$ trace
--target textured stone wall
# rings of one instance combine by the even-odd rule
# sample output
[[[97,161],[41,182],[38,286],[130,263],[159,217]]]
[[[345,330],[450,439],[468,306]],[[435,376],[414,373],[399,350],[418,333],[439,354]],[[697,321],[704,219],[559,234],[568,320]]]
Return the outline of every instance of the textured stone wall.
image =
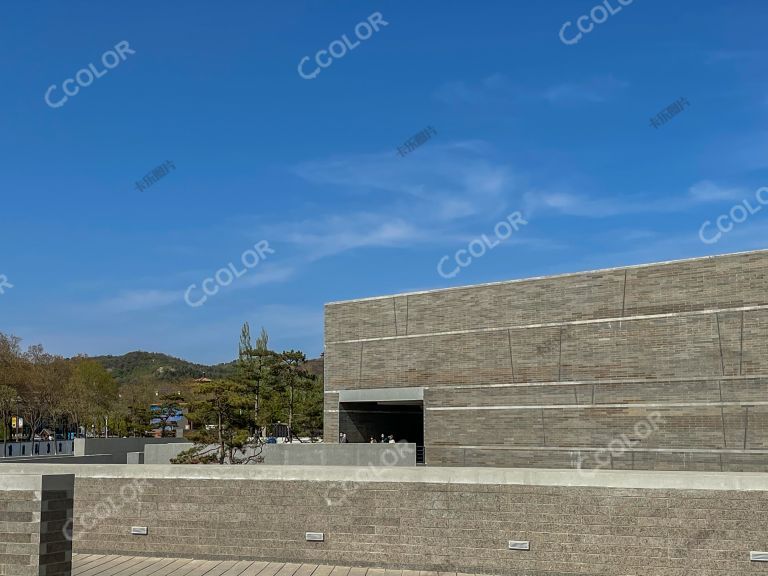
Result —
[[[730,576],[765,573],[768,566],[749,561],[749,552],[768,548],[768,478],[763,475],[732,473],[689,474],[677,472],[607,472],[433,468],[388,469],[320,467],[116,466],[79,466],[75,492],[75,552],[87,553],[265,560],[384,568],[527,576],[558,576],[577,574],[592,576],[674,576],[687,575]],[[509,540],[530,542],[530,551],[508,550]],[[305,542],[307,531],[324,532],[324,542]],[[131,536],[131,526],[147,527],[147,536]],[[125,486],[139,486],[128,496]]]
[[[70,576],[72,543],[67,537],[68,520],[72,520],[74,475],[52,475],[28,474],[23,476],[7,475],[0,476],[0,575],[15,576]]]
[[[337,390],[424,386],[426,456],[428,464],[559,467],[581,462],[579,450],[603,450],[613,440],[625,434],[631,442],[614,460],[644,469],[768,470],[768,250],[684,261],[330,304],[326,306],[326,441],[337,441],[339,429]],[[664,418],[658,429],[648,437],[632,439],[634,427],[655,412]]]
[[[262,446],[260,454],[265,465],[279,465],[292,466],[296,465],[335,466],[378,466],[386,462],[389,466],[416,466],[416,445],[412,443],[398,449],[398,459],[383,458],[388,446],[364,443],[342,445],[330,443],[293,444],[267,444]],[[168,464],[182,451],[192,448],[194,444],[175,444],[164,445],[148,445],[145,449],[145,464],[152,465]],[[215,444],[210,446],[211,450],[216,448]]]

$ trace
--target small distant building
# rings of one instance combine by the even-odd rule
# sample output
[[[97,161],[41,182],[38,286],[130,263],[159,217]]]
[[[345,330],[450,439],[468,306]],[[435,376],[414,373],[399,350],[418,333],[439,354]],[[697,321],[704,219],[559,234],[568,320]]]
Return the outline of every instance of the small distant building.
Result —
[[[177,410],[166,420],[164,430],[164,435],[162,426],[163,418],[157,417],[151,418],[150,425],[153,426],[151,433],[153,437],[159,438],[164,436],[183,437],[185,429],[189,429],[188,420],[182,410]],[[150,405],[150,412],[157,413],[161,411],[161,406],[157,404]]]

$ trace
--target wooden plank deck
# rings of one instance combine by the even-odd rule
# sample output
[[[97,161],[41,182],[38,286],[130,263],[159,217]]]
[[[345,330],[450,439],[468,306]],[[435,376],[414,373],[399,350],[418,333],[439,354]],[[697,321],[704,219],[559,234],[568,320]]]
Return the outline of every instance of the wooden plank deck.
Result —
[[[73,576],[381,576],[437,576],[437,572],[389,570],[308,564],[284,563],[257,561],[245,561],[199,560],[183,558],[137,557],[117,555],[107,555],[73,554]],[[449,572],[440,572],[439,576],[481,576],[472,574],[460,574]]]

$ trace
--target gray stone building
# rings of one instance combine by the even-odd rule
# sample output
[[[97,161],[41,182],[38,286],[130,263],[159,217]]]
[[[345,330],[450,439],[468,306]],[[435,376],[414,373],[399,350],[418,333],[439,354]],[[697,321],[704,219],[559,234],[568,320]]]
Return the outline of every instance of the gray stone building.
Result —
[[[423,445],[427,465],[678,470],[768,471],[768,250],[751,252],[331,303],[325,307],[325,440],[336,443],[342,431],[352,443],[385,433]]]

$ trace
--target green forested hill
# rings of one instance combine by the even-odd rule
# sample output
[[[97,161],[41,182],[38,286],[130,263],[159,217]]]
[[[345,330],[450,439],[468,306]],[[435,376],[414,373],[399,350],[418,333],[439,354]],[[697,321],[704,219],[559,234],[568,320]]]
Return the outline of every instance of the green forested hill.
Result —
[[[161,353],[135,351],[119,356],[95,356],[91,358],[103,366],[106,370],[110,372],[120,386],[134,384],[149,384],[162,388],[164,384],[170,384],[204,376],[212,379],[232,377],[236,375],[236,362],[208,365],[197,364]],[[307,371],[318,376],[323,376],[323,358],[308,360],[306,366]]]
[[[119,356],[96,356],[91,358],[100,364],[111,373],[119,385],[156,383],[158,385],[167,384],[206,376],[213,379],[226,377],[234,375],[235,369],[235,362],[210,366],[193,363],[161,353],[136,351]]]

